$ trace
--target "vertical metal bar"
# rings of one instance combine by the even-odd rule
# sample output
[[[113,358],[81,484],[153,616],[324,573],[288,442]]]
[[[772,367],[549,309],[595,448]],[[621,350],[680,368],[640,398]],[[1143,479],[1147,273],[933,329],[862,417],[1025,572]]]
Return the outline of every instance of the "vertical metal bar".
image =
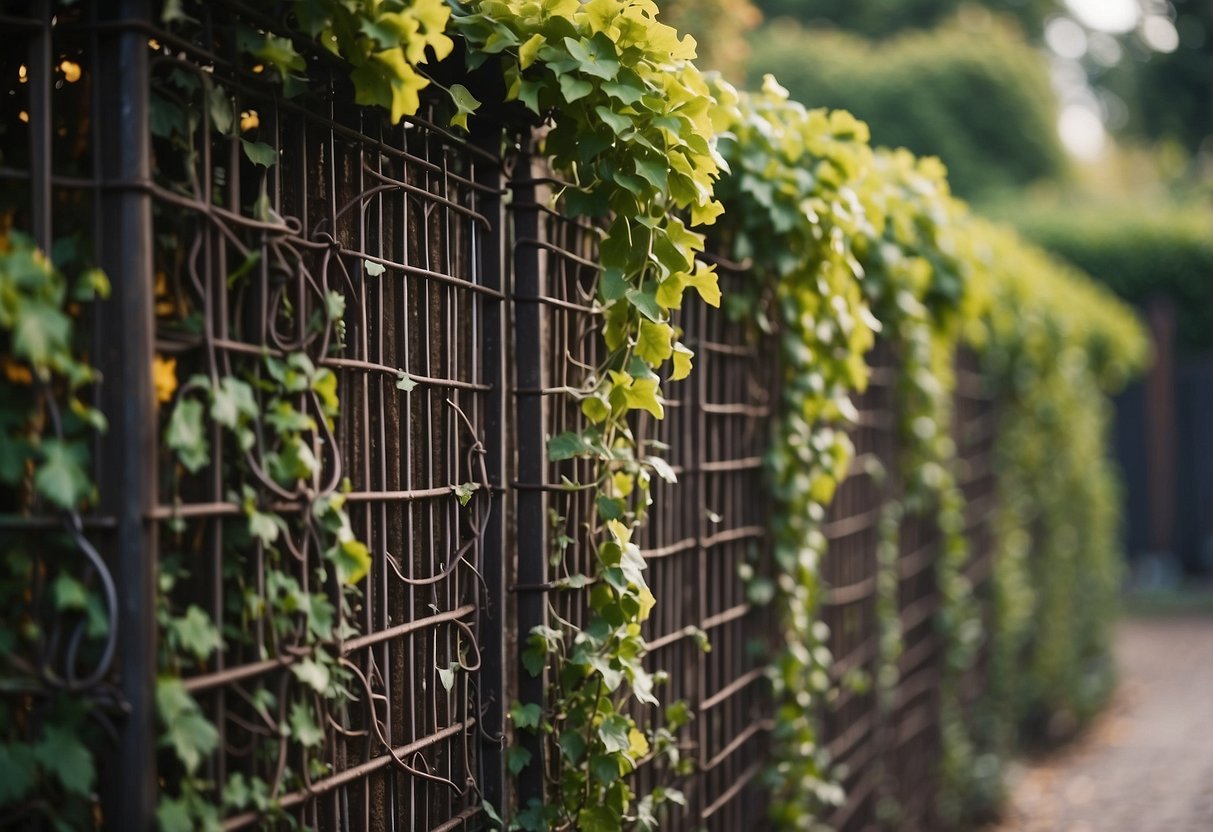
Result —
[[[150,179],[150,142],[148,126],[148,51],[146,37],[133,26],[109,30],[100,37],[100,65],[111,74],[101,93],[103,118],[97,119],[101,148],[101,178],[107,185],[101,196],[101,262],[113,281],[113,293],[98,315],[110,334],[102,340],[98,362],[104,377],[100,401],[110,423],[107,439],[101,446],[101,508],[116,518],[115,577],[122,589],[119,611],[121,692],[129,711],[120,726],[119,752],[123,772],[104,812],[110,828],[140,832],[152,829],[156,796],[155,727],[154,723],[156,528],[148,519],[156,497],[156,418],[150,371],[153,352],[152,206],[149,195],[139,187]],[[150,21],[149,0],[113,0],[102,7],[101,16],[132,23]]]
[[[39,247],[49,253],[52,245],[52,117],[51,94],[53,84],[51,6],[49,0],[38,3],[37,16],[43,24],[34,31],[29,47],[29,67],[27,73],[29,81],[30,192],[31,208],[31,231]]]
[[[480,679],[483,719],[480,781],[483,797],[500,810],[505,804],[505,781],[504,749],[497,739],[503,735],[506,703],[505,633],[506,629],[506,554],[504,532],[504,494],[496,489],[505,482],[505,373],[503,348],[505,304],[487,299],[481,320],[482,350],[480,380],[492,385],[483,402],[483,437],[487,478],[495,488],[490,498],[490,518],[483,532],[481,569],[487,592],[482,602],[480,644],[483,653]],[[470,223],[475,247],[473,252],[483,285],[499,292],[503,287],[504,259],[504,220],[502,203],[497,193],[503,183],[500,166],[477,160],[474,180],[490,190],[477,195],[479,212],[491,221],[488,231]],[[489,125],[473,134],[474,145],[496,155],[501,141],[500,129]]]
[[[537,587],[546,582],[546,497],[538,486],[545,482],[546,460],[544,429],[546,423],[542,395],[515,395],[516,480],[527,487],[515,491],[515,582],[526,587]],[[544,293],[543,256],[536,245],[514,246],[513,296],[526,299],[513,303],[514,390],[538,391],[544,387],[542,321],[541,305],[535,300]],[[525,154],[518,159],[516,171],[525,179],[512,185],[514,203],[521,206],[514,211],[514,240],[539,240],[540,228],[532,157]],[[532,762],[519,775],[517,797],[522,806],[531,798],[543,799],[543,744],[533,735],[525,734],[517,738],[532,754]],[[517,635],[520,649],[525,643],[530,630],[546,621],[544,593],[531,590],[517,593]],[[534,677],[518,664],[516,668],[518,698],[525,703],[544,702],[544,676]]]

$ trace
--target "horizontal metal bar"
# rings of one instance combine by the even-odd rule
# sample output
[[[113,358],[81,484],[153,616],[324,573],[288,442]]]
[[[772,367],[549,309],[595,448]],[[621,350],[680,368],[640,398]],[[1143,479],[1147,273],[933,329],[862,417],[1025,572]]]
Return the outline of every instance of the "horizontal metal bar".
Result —
[[[755,761],[723,792],[700,812],[700,819],[705,821],[737,797],[764,767],[765,761]]]
[[[281,654],[275,658],[184,679],[182,684],[189,693],[198,693],[217,687],[234,683],[288,667],[313,653],[312,648],[305,648],[294,654]],[[341,654],[346,655],[369,646],[396,638],[414,631],[432,627],[471,615],[477,609],[472,605],[465,605],[456,609],[412,621],[340,643]]]
[[[277,800],[276,809],[289,809],[355,780],[362,778],[390,764],[449,738],[470,730],[476,723],[475,717],[470,717],[462,722],[437,731],[413,742],[391,749],[391,754],[382,754],[363,763],[311,784],[306,788],[285,795]],[[223,823],[223,830],[233,830],[243,828],[260,820],[262,816],[260,812],[248,812],[226,819]]]
[[[756,681],[766,678],[767,667],[757,667],[735,679],[719,691],[703,700],[700,704],[698,710],[700,714],[707,712],[730,698]]]

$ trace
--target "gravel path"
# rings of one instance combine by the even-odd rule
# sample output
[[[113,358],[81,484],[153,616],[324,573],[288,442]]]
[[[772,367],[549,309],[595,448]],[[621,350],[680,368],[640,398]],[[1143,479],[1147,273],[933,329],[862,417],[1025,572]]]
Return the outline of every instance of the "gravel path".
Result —
[[[1187,616],[1124,620],[1119,626],[1116,648],[1121,670],[1121,686],[1111,707],[1082,738],[1053,756],[1029,762],[1012,777],[1013,787],[1003,823],[995,832],[1213,832],[1213,617]]]

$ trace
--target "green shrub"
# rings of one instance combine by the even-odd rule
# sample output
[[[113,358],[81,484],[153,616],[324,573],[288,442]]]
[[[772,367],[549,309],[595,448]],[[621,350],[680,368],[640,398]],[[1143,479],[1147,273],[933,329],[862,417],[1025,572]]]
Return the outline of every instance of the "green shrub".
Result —
[[[903,146],[919,155],[938,155],[948,167],[950,182],[955,192],[971,199],[1062,174],[1066,162],[1055,128],[1055,100],[1041,55],[1015,35],[997,26],[981,32],[949,27],[933,32],[915,32],[878,43],[827,30],[805,29],[781,19],[755,35],[749,78],[752,85],[766,73],[773,73],[795,98],[810,106],[847,109],[869,124],[875,145]]]
[[[1178,310],[1178,339],[1182,348],[1197,350],[1213,346],[1213,218],[1203,206],[1167,206],[1154,210],[1125,206],[1074,206],[1047,207],[1006,206],[1001,210],[1027,237],[1088,272],[1131,303],[1143,304],[1154,296],[1165,295],[1175,300]]]

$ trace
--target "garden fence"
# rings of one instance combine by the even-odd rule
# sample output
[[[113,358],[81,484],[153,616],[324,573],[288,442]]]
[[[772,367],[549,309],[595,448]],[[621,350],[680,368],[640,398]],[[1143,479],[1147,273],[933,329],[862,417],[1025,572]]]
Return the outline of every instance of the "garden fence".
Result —
[[[236,773],[268,782],[272,804],[303,827],[330,830],[451,830],[486,828],[485,801],[497,808],[543,795],[556,751],[529,733],[510,733],[505,716],[512,701],[541,702],[545,683],[519,666],[519,646],[534,625],[583,621],[587,587],[569,588],[561,577],[592,573],[591,494],[569,485],[586,479],[588,461],[548,462],[545,443],[581,418],[567,394],[601,358],[594,224],[552,210],[558,180],[526,153],[501,154],[500,125],[481,123],[471,138],[456,136],[422,116],[392,127],[380,113],[355,106],[340,77],[291,100],[237,62],[229,33],[236,20],[273,28],[240,3],[211,3],[195,40],[167,32],[146,2],[4,4],[0,26],[17,44],[0,56],[2,225],[27,230],[46,251],[71,244],[108,271],[115,291],[88,323],[108,434],[96,443],[93,468],[101,499],[76,527],[47,511],[31,516],[6,494],[0,532],[8,542],[58,535],[117,618],[93,673],[69,646],[78,623],[46,606],[43,684],[73,683],[101,725],[97,826],[117,830],[149,829],[159,787],[155,706],[160,594],[206,611],[228,644],[183,683],[219,731],[218,750],[202,765],[207,780],[224,784]],[[677,485],[658,484],[641,543],[657,607],[647,625],[648,665],[670,674],[658,697],[686,701],[697,718],[677,733],[690,774],[644,759],[633,776],[638,786],[669,785],[686,793],[686,807],[672,806],[662,828],[734,830],[765,825],[764,777],[776,723],[765,665],[780,644],[762,464],[780,394],[774,337],[697,303],[678,322],[697,358],[691,378],[668,386],[665,421],[642,417],[633,429],[664,445]],[[881,589],[880,550],[897,484],[896,356],[880,349],[854,432],[857,460],[826,521],[823,613],[841,692],[821,713],[825,741],[842,772],[849,798],[827,818],[840,829],[873,829],[898,805],[903,829],[929,828],[939,741],[938,535],[926,518],[903,517],[895,534],[897,587]],[[330,493],[344,493],[353,533],[370,547],[372,565],[334,640],[353,697],[343,714],[331,714],[317,765],[280,737],[305,654],[275,622],[232,606],[233,592],[325,594],[340,609],[340,590],[315,583],[316,541],[288,534],[281,555],[231,534],[247,498],[297,517],[316,495],[282,489],[253,449],[252,475],[233,479],[229,435],[211,426],[206,463],[186,478],[163,444],[167,414],[146,367],[172,361],[177,379],[262,374],[267,358],[298,352],[333,374],[342,408],[318,450]],[[956,432],[970,509],[971,579],[980,584],[990,572],[993,409],[974,367],[962,366]],[[217,82],[236,98],[232,113],[282,153],[268,169],[250,164],[240,140],[214,133],[207,92]],[[881,592],[899,609],[903,642],[895,685],[882,684]],[[333,292],[345,303],[332,336],[308,329]],[[528,742],[534,761],[516,779],[507,775],[503,748]],[[224,829],[259,828],[265,817],[252,809],[226,813]],[[747,281],[745,265],[718,261],[725,294]],[[554,515],[577,537],[561,540]],[[323,422],[321,402],[303,404]],[[968,689],[982,685],[980,662]]]

